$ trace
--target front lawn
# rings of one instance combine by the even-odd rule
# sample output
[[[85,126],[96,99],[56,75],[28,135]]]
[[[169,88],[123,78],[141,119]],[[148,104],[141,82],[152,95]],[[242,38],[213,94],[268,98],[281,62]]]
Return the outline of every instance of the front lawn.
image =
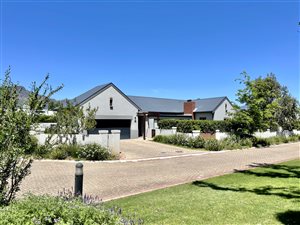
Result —
[[[246,171],[237,171],[236,173],[187,184],[159,190],[134,196],[108,202],[105,204],[108,206],[116,205],[122,208],[125,214],[132,214],[136,213],[138,217],[143,218],[146,224],[186,224],[190,225],[195,224],[215,225],[220,224],[224,225],[259,224],[264,225],[283,224],[287,225],[300,224],[300,184],[299,180],[300,174],[300,160],[296,160],[276,165],[264,165],[264,167]]]

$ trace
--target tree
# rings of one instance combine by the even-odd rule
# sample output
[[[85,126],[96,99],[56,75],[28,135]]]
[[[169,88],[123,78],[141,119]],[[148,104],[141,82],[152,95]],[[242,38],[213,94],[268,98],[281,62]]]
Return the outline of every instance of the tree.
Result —
[[[60,137],[55,141],[58,143],[75,143],[74,134],[82,133],[87,130],[94,128],[96,124],[95,115],[98,108],[91,108],[90,106],[85,109],[81,106],[74,103],[76,102],[66,101],[65,104],[60,104],[57,109],[56,116],[55,114],[56,120],[56,125],[51,127],[49,131],[50,131],[51,135],[48,141],[49,142],[53,136],[57,134]]]
[[[32,87],[32,91],[27,100],[27,107],[24,107],[19,104],[19,92],[17,86],[11,81],[10,74],[10,68],[6,71],[4,79],[0,85],[0,205],[6,205],[15,198],[16,193],[19,189],[21,182],[30,172],[30,168],[33,160],[25,154],[32,146],[30,131],[35,124],[36,118],[39,114],[40,110],[46,105],[52,95],[62,88],[61,86],[53,90],[47,83],[49,76],[47,75],[41,85],[36,85],[35,81]]]
[[[296,125],[299,121],[300,117],[299,118],[300,113],[299,106],[299,102],[293,97],[292,97],[288,91],[287,87],[282,87],[282,91],[281,96],[279,100],[279,107],[276,111],[275,114],[275,118],[279,126],[284,130],[288,130],[297,129]]]
[[[243,78],[238,80],[244,85],[243,89],[238,90],[237,95],[237,101],[246,107],[245,108],[235,105],[236,112],[233,117],[232,122],[234,132],[241,136],[250,136],[255,132],[259,130],[265,131],[267,129],[275,129],[281,126],[285,129],[291,129],[294,122],[297,118],[298,102],[288,92],[287,88],[280,85],[274,74],[269,74],[264,78],[262,77],[252,80],[246,72],[242,72]]]

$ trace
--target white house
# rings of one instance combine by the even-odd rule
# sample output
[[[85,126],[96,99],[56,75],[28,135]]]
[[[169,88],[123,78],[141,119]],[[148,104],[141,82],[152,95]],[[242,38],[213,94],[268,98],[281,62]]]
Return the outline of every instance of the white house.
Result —
[[[232,105],[227,97],[209,98],[204,99],[186,100],[171,99],[135,96],[127,96],[112,83],[107,83],[109,84],[100,85],[84,93],[73,99],[74,103],[82,106],[85,108],[89,106],[93,108],[98,108],[95,119],[97,123],[95,130],[90,132],[98,132],[98,130],[121,130],[121,139],[136,138],[140,136],[144,136],[152,129],[157,128],[157,120],[165,118],[188,119],[213,120],[223,120],[229,117],[233,109]]]

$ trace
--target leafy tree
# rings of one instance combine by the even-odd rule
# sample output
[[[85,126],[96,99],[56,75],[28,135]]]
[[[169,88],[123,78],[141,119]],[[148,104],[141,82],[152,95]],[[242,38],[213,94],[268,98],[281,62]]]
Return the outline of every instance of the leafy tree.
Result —
[[[232,128],[235,133],[241,136],[250,136],[255,132],[259,130],[276,129],[281,126],[285,129],[291,129],[297,117],[298,112],[299,112],[297,100],[289,94],[287,88],[280,85],[274,74],[269,74],[264,78],[262,77],[252,80],[246,72],[242,72],[243,78],[238,81],[245,86],[243,89],[238,90],[237,95],[237,101],[245,106],[245,108],[235,105],[235,113],[232,120]]]
[[[39,114],[40,110],[46,105],[52,95],[63,87],[61,86],[53,90],[46,82],[49,78],[48,74],[40,86],[33,82],[32,91],[27,100],[27,107],[24,108],[18,104],[19,98],[19,90],[15,84],[11,81],[10,74],[10,68],[6,71],[4,79],[0,85],[0,205],[6,205],[15,198],[16,193],[19,189],[21,182],[30,172],[30,168],[33,160],[24,153],[26,152],[30,152],[30,148],[32,148],[30,131],[35,124],[36,118]]]
[[[287,87],[282,87],[282,91],[281,96],[278,102],[279,102],[279,107],[276,111],[275,114],[275,118],[279,126],[281,126],[283,130],[289,130],[296,129],[298,128],[297,123],[298,125],[300,117],[299,102],[293,97],[292,97],[288,91]]]
[[[68,101],[64,104],[60,104],[57,109],[56,118],[56,125],[51,127],[49,131],[52,135],[49,138],[48,143],[56,133],[59,137],[56,141],[59,143],[75,143],[74,134],[82,133],[87,130],[94,128],[96,124],[95,115],[98,108],[91,108],[90,106],[84,109],[82,106],[74,104],[75,102]]]

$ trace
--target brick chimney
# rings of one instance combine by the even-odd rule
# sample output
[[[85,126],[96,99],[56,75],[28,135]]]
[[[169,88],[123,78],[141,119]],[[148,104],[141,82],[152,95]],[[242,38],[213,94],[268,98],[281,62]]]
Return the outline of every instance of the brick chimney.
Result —
[[[193,110],[194,111],[196,104],[195,102],[191,100],[186,100],[188,101],[184,102],[184,114],[191,114],[194,120]]]

